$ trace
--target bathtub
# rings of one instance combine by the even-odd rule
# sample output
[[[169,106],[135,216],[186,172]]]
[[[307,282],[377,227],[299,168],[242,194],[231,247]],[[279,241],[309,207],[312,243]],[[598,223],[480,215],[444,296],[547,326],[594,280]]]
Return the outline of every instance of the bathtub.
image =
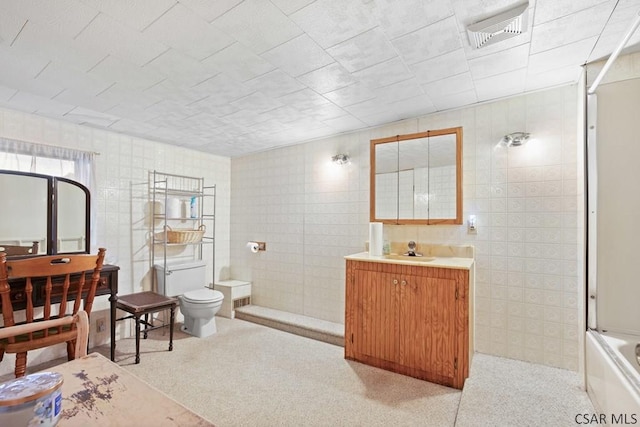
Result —
[[[596,409],[607,416],[611,414],[635,414],[640,417],[640,366],[637,362],[635,354],[635,345],[640,342],[639,336],[621,334],[617,333],[600,333],[589,330],[586,335],[586,375],[587,391]]]

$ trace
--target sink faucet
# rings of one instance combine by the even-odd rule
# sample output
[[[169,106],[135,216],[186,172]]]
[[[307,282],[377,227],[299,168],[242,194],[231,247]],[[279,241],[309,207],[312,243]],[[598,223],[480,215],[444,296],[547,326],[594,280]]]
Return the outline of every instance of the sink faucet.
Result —
[[[408,244],[408,249],[407,253],[403,254],[406,256],[422,256],[422,254],[418,253],[415,251],[416,247],[416,245],[415,241],[409,241]]]

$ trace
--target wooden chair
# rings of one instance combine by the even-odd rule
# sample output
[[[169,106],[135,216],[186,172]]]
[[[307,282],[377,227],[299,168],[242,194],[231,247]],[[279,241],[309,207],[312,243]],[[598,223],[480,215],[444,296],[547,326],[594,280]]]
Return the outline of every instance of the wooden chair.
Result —
[[[100,247],[98,255],[65,255],[45,256],[7,261],[5,253],[0,253],[0,294],[2,314],[5,328],[17,325],[44,321],[74,315],[83,309],[89,317],[104,260],[106,250]],[[60,343],[67,343],[68,360],[74,359],[77,345],[77,331],[74,325],[64,325],[54,328],[49,328],[36,332],[31,332],[0,340],[0,362],[5,353],[16,353],[15,377],[19,377],[25,375],[28,351],[45,347]],[[16,323],[8,279],[25,278],[24,296],[26,301],[25,321]],[[43,295],[36,296],[44,300],[42,307],[42,315],[35,316],[34,311],[33,284],[37,279],[45,283]],[[59,303],[57,314],[52,314],[52,305]],[[68,309],[68,303],[73,302],[71,310]],[[90,270],[92,272],[89,278],[85,278]]]
[[[39,242],[35,240],[31,246],[26,246],[10,245],[0,244],[0,252],[5,252],[8,256],[23,255],[34,255],[38,254],[39,246]]]
[[[87,313],[83,310],[79,310],[75,315],[48,320],[11,326],[0,328],[0,339],[5,339],[10,340],[13,338],[40,331],[45,331],[56,328],[71,325],[75,325],[70,328],[76,333],[75,344],[75,357],[87,356],[87,352],[89,329],[89,322]]]

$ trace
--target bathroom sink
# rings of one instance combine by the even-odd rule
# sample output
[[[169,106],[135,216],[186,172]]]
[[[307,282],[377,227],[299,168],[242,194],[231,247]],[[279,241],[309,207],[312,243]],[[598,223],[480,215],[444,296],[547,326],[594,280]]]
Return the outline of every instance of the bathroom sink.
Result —
[[[398,260],[418,262],[422,262],[426,263],[435,260],[435,257],[416,256],[412,256],[400,254],[389,254],[384,256],[385,259]]]

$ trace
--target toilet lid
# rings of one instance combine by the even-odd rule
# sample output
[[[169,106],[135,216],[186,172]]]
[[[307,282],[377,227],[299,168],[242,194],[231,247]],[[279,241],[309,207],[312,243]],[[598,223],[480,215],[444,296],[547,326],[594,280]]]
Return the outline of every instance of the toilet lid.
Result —
[[[207,288],[203,288],[201,289],[189,291],[182,295],[182,298],[187,301],[194,303],[206,303],[219,301],[223,299],[224,295],[219,291],[214,290]]]

